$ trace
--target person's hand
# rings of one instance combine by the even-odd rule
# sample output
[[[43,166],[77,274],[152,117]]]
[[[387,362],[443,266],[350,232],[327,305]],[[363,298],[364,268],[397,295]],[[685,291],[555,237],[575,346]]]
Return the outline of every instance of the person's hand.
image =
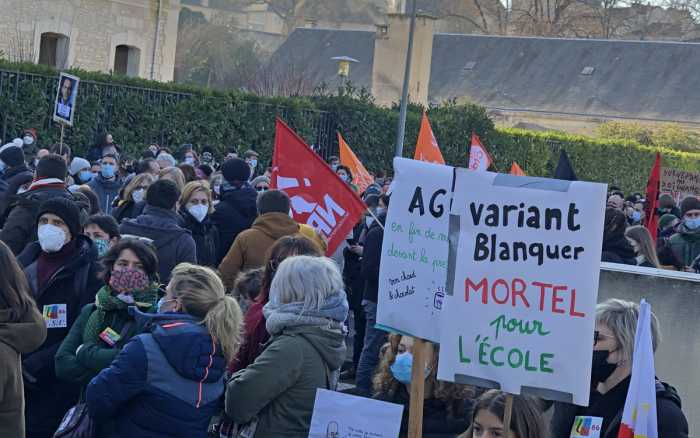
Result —
[[[351,245],[349,248],[350,251],[355,254],[359,256],[362,256],[363,254],[363,247],[360,245]]]

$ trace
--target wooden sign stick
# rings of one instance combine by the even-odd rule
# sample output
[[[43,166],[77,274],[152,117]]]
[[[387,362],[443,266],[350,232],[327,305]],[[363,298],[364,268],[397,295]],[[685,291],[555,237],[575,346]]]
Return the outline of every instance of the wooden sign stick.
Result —
[[[411,380],[409,414],[408,438],[422,438],[423,434],[422,432],[423,410],[425,394],[425,371],[427,359],[432,355],[432,344],[421,339],[415,338],[412,349],[413,360]]]
[[[504,427],[504,435],[508,436],[510,429],[511,421],[512,417],[513,399],[513,395],[507,392],[505,403],[503,423]]]

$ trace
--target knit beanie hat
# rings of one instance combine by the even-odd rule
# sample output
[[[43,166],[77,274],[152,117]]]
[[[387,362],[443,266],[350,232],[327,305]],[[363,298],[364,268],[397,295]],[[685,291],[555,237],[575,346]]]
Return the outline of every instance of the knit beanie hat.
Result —
[[[36,221],[35,226],[38,225],[39,218],[44,214],[49,213],[54,214],[63,220],[67,225],[73,239],[82,231],[79,208],[73,200],[61,197],[56,197],[47,200],[40,204],[38,212],[36,216]]]
[[[37,179],[48,178],[55,178],[65,180],[67,171],[67,167],[64,160],[61,156],[54,154],[50,154],[40,159],[37,165],[36,171]]]
[[[676,206],[675,205],[675,201],[673,197],[669,194],[662,194],[659,198],[659,204],[658,208],[663,209],[671,209]]]
[[[688,196],[682,200],[680,205],[682,217],[689,211],[694,210],[700,210],[700,201],[697,197],[690,195],[692,196]]]
[[[177,186],[173,181],[162,179],[159,180],[150,185],[146,194],[146,201],[148,205],[162,208],[168,210],[172,210],[180,197],[180,191]]]
[[[18,166],[24,163],[24,153],[22,149],[23,143],[21,139],[14,139],[12,142],[0,147],[0,159],[9,167],[13,167]]]
[[[74,157],[69,167],[69,171],[70,175],[75,175],[81,170],[86,168],[89,169],[91,168],[90,162],[85,159],[80,157]]]
[[[243,160],[238,158],[231,158],[223,163],[221,170],[224,177],[229,183],[240,182],[244,182],[248,180],[250,176],[250,168],[248,164]]]
[[[679,219],[674,215],[669,213],[662,215],[659,219],[659,229],[663,230],[669,227],[672,222]]]

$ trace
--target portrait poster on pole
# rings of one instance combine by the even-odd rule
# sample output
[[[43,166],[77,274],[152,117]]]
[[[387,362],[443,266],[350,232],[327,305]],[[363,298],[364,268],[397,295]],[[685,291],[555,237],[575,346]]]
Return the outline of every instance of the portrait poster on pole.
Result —
[[[78,77],[65,73],[61,73],[59,77],[58,87],[55,100],[53,114],[53,120],[67,126],[72,126],[76,107],[78,88],[80,80]]]

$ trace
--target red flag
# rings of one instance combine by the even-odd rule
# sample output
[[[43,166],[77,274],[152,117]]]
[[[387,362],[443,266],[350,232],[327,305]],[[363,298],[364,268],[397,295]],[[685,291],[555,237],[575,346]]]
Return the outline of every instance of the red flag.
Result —
[[[474,133],[472,133],[468,167],[470,170],[485,171],[491,166],[492,160],[486,149],[481,142],[479,137]]]
[[[513,161],[512,164],[510,172],[511,175],[522,176],[526,176],[525,172],[522,169],[518,164],[517,162]]]
[[[276,121],[276,130],[271,187],[285,191],[290,197],[293,217],[297,222],[307,224],[328,239],[327,255],[331,255],[351,231],[366,210],[366,206],[349,185],[342,181],[324,161],[306,145],[304,141],[279,118]]]
[[[657,239],[658,221],[658,217],[656,213],[658,205],[658,201],[660,186],[661,164],[661,155],[657,152],[656,160],[647,183],[646,195],[645,220],[645,225],[655,243]]]
[[[420,130],[419,132],[414,159],[417,160],[439,164],[445,164],[436,139],[434,135],[427,116],[425,112],[424,112],[422,117]]]
[[[373,179],[362,163],[357,157],[343,138],[339,131],[338,133],[339,151],[341,164],[348,167],[350,169],[354,179],[353,182],[359,189],[359,193],[363,193],[367,188],[370,185],[374,182]]]

